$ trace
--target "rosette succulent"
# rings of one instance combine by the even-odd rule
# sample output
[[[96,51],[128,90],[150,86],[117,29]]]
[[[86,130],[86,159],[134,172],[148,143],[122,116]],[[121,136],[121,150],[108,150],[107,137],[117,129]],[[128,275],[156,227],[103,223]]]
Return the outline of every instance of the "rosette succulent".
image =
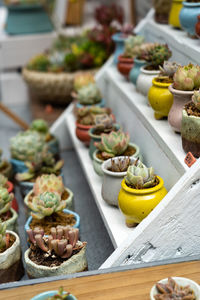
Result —
[[[110,171],[115,172],[126,172],[128,168],[131,163],[131,161],[129,157],[125,157],[123,158],[119,158],[116,162],[116,160],[111,159],[111,167],[109,169]]]
[[[101,142],[95,142],[94,145],[100,150],[102,157],[106,159],[121,155],[124,153],[127,148],[129,144],[130,138],[128,133],[124,133],[124,132],[120,130],[118,131],[112,131],[108,134],[102,134],[101,137]]]
[[[102,132],[107,133],[108,133],[113,130],[114,121],[112,116],[107,114],[99,114],[101,115],[96,115],[95,118],[95,124],[94,126],[95,132],[104,133]]]
[[[13,193],[9,193],[7,189],[3,187],[0,187],[0,215],[4,213],[5,213],[10,210],[11,206],[11,203],[14,197]]]
[[[28,161],[33,162],[37,160],[38,154],[45,150],[46,148],[45,142],[43,137],[38,133],[35,131],[26,130],[28,131],[23,132],[19,132],[15,137],[11,138],[11,148],[10,146],[11,154],[12,158],[23,161]]]
[[[101,92],[100,91],[95,83],[91,83],[87,85],[82,87],[82,88],[78,90],[77,96],[77,100],[78,100],[80,104],[85,105],[93,105],[100,102],[102,98]]]
[[[200,66],[196,65],[195,67],[193,64],[189,64],[187,65],[182,67],[180,66],[175,73],[173,78],[174,82],[173,87],[178,90],[192,91],[192,90],[200,88]]]
[[[127,174],[125,177],[125,181],[127,185],[133,187],[131,188],[140,189],[149,188],[155,186],[156,184],[156,175],[154,174],[154,170],[152,167],[148,168],[141,162],[137,160],[134,164],[128,167]]]
[[[77,122],[83,125],[94,125],[95,123],[95,116],[101,114],[109,114],[111,113],[111,109],[109,108],[103,108],[96,106],[93,106],[89,107],[85,107],[78,109],[77,116]]]
[[[192,101],[197,109],[200,111],[200,90],[198,91],[194,91],[194,93],[192,97]]]
[[[125,41],[125,46],[124,55],[125,57],[129,57],[131,58],[135,57],[138,53],[139,46],[141,46],[144,42],[144,37],[139,35],[135,36],[129,36]]]
[[[159,77],[166,78],[174,79],[173,78],[173,77],[175,73],[180,65],[175,62],[165,61],[164,62],[163,66],[164,67],[160,66],[159,65],[160,73]]]
[[[55,192],[59,194],[61,196],[64,191],[64,186],[63,181],[61,176],[57,176],[54,174],[46,175],[46,174],[37,178],[35,183],[33,189],[35,195],[39,195],[47,191],[50,192]]]
[[[52,215],[52,214],[63,210],[66,206],[66,201],[62,200],[61,201],[61,196],[60,194],[56,192],[51,192],[47,191],[45,192],[40,194],[34,197],[33,197],[32,201],[28,202],[28,207],[32,210],[31,214],[34,218],[39,219],[43,219],[44,217]]]
[[[83,87],[91,83],[94,83],[94,77],[91,73],[87,72],[89,73],[83,73],[85,74],[81,73],[76,75],[74,81],[74,87],[75,91],[77,91]]]

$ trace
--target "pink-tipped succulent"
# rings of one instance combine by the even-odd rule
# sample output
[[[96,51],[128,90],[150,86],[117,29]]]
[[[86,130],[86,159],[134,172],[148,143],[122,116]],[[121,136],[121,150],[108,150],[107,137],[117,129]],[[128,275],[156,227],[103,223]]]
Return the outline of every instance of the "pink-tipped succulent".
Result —
[[[192,90],[200,88],[200,66],[194,66],[193,64],[189,64],[189,65],[181,67],[178,67],[177,71],[175,73],[173,78],[174,82],[173,87],[178,90],[192,91]]]
[[[56,228],[54,227],[51,228],[51,235],[50,235],[46,237],[44,235],[44,230],[42,229],[36,228],[33,230],[31,229],[27,230],[28,237],[30,242],[39,248],[44,252],[49,253],[47,254],[52,255],[54,253],[58,256],[62,258],[69,258],[72,254],[74,248],[75,248],[78,241],[79,235],[79,229],[70,227],[71,226],[62,227],[64,226],[57,226]]]
[[[192,101],[197,109],[200,111],[200,88],[199,91],[194,91],[194,93],[192,97]]]
[[[55,192],[61,195],[64,191],[64,186],[63,181],[61,176],[56,176],[55,174],[51,174],[49,175],[43,175],[37,178],[35,183],[33,189],[35,195],[39,195],[47,191],[50,192]]]
[[[108,134],[102,134],[101,137],[101,142],[95,143],[95,146],[100,150],[102,157],[104,157],[106,159],[122,155],[126,150],[129,144],[130,138],[128,133],[125,133],[121,130],[117,131],[112,131]]]
[[[109,169],[110,171],[115,172],[126,172],[128,168],[131,163],[130,157],[126,157],[122,158],[118,158],[117,160],[111,159],[111,167]]]

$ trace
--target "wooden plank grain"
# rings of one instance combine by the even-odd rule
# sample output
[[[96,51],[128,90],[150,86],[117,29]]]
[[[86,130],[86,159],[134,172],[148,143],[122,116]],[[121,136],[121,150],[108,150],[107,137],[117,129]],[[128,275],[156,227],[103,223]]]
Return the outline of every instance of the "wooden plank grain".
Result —
[[[155,282],[163,278],[171,276],[181,276],[189,278],[200,284],[200,261],[193,261],[195,262],[190,262],[166,265],[148,268],[119,272],[83,277],[40,284],[32,285],[6,290],[0,291],[0,300],[10,299],[11,300],[28,300],[35,295],[45,291],[58,289],[62,285],[66,291],[69,291],[76,296],[78,300],[145,300],[149,300],[149,293],[151,288]]]

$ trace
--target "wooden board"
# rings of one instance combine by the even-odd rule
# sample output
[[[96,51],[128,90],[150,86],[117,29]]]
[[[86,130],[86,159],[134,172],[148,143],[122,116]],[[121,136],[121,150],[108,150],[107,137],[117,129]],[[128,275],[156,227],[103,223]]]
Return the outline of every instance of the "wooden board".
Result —
[[[195,261],[193,262],[181,263],[134,270],[121,272],[90,276],[65,280],[56,281],[48,283],[34,285],[32,286],[25,286],[9,290],[4,290],[0,292],[0,300],[6,299],[13,300],[27,300],[39,293],[50,290],[54,290],[62,286],[67,290],[76,296],[78,300],[134,300],[148,300],[150,290],[154,283],[159,280],[171,276],[177,276],[186,277],[196,281],[198,283],[200,283],[200,261]]]

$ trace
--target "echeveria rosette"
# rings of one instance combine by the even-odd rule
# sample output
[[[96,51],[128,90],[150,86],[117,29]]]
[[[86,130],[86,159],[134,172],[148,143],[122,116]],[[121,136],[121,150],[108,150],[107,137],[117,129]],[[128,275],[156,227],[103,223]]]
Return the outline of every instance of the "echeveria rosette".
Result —
[[[173,78],[174,75],[180,65],[175,62],[168,61],[164,61],[163,66],[164,67],[160,66],[159,65],[160,72],[159,77],[166,77]]]
[[[124,153],[127,148],[129,144],[130,138],[128,133],[124,133],[124,132],[120,130],[118,131],[112,131],[108,134],[102,134],[101,137],[101,142],[95,142],[94,145],[100,150],[102,157],[106,159],[121,155]]]
[[[64,191],[64,186],[63,181],[61,176],[57,176],[54,174],[47,175],[45,174],[37,178],[35,183],[33,189],[35,195],[38,195],[47,191],[50,192],[56,192],[61,195]]]
[[[52,215],[52,214],[63,210],[66,206],[66,201],[62,200],[61,201],[61,196],[59,193],[55,192],[45,192],[35,197],[34,196],[32,202],[29,202],[28,204],[29,208],[33,211],[31,213],[32,217],[39,219],[43,219],[44,217]]]
[[[93,105],[99,103],[101,101],[102,97],[100,90],[98,88],[95,83],[91,83],[87,85],[82,87],[82,88],[78,90],[77,99],[78,100],[80,104],[85,105]]]
[[[197,109],[200,111],[200,90],[198,91],[194,91],[194,93],[192,97],[192,101]]]
[[[9,193],[7,189],[3,187],[0,187],[0,215],[4,213],[5,213],[10,210],[12,201],[14,197],[14,194],[13,193]]]
[[[152,167],[148,168],[141,162],[139,160],[136,165],[132,165],[128,167],[127,174],[125,177],[125,180],[126,184],[132,186],[137,189],[148,188],[155,186],[156,176],[154,173],[154,169]]]
[[[200,87],[200,66],[194,66],[193,64],[189,64],[189,65],[181,67],[178,67],[178,68],[174,75],[173,80],[174,82],[173,87],[178,90],[191,91],[195,89],[199,89]]]

